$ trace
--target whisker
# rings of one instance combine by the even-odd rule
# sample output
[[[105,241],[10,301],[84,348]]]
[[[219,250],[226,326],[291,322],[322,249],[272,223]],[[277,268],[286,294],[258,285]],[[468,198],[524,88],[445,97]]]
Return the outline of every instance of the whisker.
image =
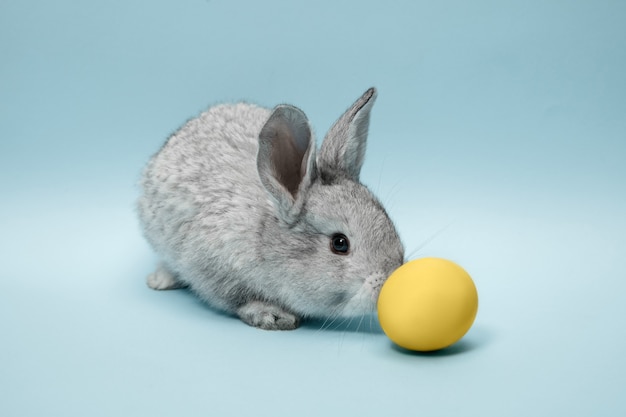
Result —
[[[413,259],[413,257],[417,255],[419,251],[423,249],[427,245],[433,241],[434,239],[438,237],[450,227],[455,221],[452,221],[446,225],[433,234],[425,240],[416,248],[409,253],[405,258],[405,263]]]
[[[377,186],[375,192],[377,196],[380,191],[380,187],[382,178],[383,171],[384,173],[384,167],[388,156],[388,152],[383,155],[383,158],[379,173]]]
[[[370,313],[368,318],[369,326],[368,333],[371,335],[375,335],[376,333],[374,324],[375,322],[375,313]]]
[[[385,197],[381,200],[383,205],[388,211],[392,212],[396,206],[396,202],[395,200],[399,191],[401,190],[401,184],[403,183],[403,179],[398,179],[389,189]]]
[[[329,329],[335,322],[340,316],[337,314],[340,309],[341,305],[340,305],[331,310],[331,311],[326,318],[320,327],[316,332],[320,332]]]
[[[358,332],[363,321],[365,314],[366,313],[362,313],[361,316],[361,317],[358,323],[357,324],[356,332]]]
[[[345,337],[345,335],[352,324],[353,320],[354,320],[354,316],[351,315],[342,322],[341,324],[343,328],[343,333]],[[347,320],[347,325],[346,323]]]
[[[324,330],[331,319],[334,319],[335,316],[333,314],[329,314],[324,320],[319,329],[317,330],[318,332]]]
[[[354,316],[350,316],[349,318],[344,319],[341,325],[343,328],[340,339],[339,348],[343,347],[344,342],[348,333],[348,330],[350,327],[354,318]],[[347,326],[345,323],[347,319],[348,321]]]

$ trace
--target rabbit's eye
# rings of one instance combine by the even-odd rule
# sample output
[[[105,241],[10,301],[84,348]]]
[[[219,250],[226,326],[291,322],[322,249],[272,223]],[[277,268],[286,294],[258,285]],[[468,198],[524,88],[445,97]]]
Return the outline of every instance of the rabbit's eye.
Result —
[[[341,234],[336,234],[332,236],[330,244],[331,251],[336,254],[344,255],[348,254],[350,245],[348,239],[345,235]]]

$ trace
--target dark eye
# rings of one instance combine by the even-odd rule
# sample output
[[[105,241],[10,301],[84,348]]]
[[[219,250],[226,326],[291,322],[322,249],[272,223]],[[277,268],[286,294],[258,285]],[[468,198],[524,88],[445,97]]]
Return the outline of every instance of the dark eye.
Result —
[[[350,246],[348,238],[342,234],[336,234],[332,236],[330,243],[330,247],[333,253],[341,255],[346,255],[349,251]]]

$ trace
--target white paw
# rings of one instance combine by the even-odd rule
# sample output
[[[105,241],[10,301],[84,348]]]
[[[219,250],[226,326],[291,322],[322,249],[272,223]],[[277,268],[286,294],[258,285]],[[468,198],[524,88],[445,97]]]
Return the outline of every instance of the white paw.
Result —
[[[147,285],[151,288],[155,290],[167,290],[180,288],[185,286],[178,281],[177,281],[173,275],[162,266],[159,266],[156,271],[151,274],[147,276]]]
[[[240,319],[250,326],[257,327],[266,330],[292,330],[298,327],[299,323],[298,317],[275,305],[258,301],[250,302],[239,308],[237,312]]]

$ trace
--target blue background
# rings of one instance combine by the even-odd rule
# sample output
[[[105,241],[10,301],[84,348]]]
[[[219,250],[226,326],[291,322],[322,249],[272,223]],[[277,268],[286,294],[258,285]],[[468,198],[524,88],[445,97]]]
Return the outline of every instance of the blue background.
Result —
[[[622,416],[626,414],[626,272],[626,2],[616,1],[316,1],[111,1],[103,2],[2,0],[0,16],[0,416],[336,415],[513,416]],[[368,151],[362,177],[388,208],[412,257],[441,256],[463,265],[476,280],[481,306],[474,326],[459,344],[436,354],[410,354],[394,347],[372,318],[331,324],[310,323],[293,332],[263,332],[210,310],[185,291],[153,292],[143,282],[157,261],[140,232],[133,209],[141,167],[172,131],[210,104],[243,99],[269,106],[288,101],[306,110],[320,139],[329,126],[365,89],[375,85],[380,96],[373,110]]]

